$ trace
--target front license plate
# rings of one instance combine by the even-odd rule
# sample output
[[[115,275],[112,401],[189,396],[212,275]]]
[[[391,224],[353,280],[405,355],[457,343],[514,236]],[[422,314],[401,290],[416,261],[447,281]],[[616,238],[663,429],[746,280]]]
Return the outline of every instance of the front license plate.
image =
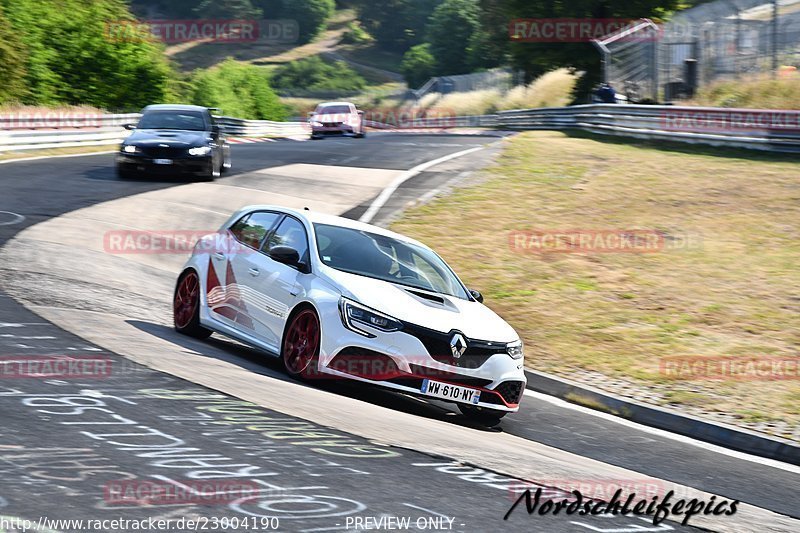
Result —
[[[169,165],[173,164],[173,160],[171,159],[154,159],[154,164],[159,165]]]
[[[438,398],[465,403],[478,404],[480,397],[480,391],[475,389],[425,379],[422,384],[421,393]]]

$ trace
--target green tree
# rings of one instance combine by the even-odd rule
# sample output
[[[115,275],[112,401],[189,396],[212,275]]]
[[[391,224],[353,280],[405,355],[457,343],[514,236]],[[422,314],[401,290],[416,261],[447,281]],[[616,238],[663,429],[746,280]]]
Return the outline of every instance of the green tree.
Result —
[[[525,18],[587,18],[601,19],[616,18],[629,19],[648,18],[661,19],[681,4],[680,0],[570,0],[570,2],[553,2],[549,0],[505,0],[508,19]],[[600,79],[600,57],[592,43],[544,43],[512,42],[509,46],[512,66],[523,71],[527,82],[556,67],[572,67],[586,72],[575,91],[584,94]],[[506,29],[506,38],[510,38]]]
[[[230,19],[249,19],[261,17],[262,11],[254,6],[251,0],[204,0],[192,10],[199,16],[203,18]]]
[[[325,29],[328,19],[333,15],[335,8],[335,0],[284,0],[281,15],[282,18],[297,20],[299,28],[299,43],[306,43],[311,41]]]
[[[22,100],[27,92],[25,83],[26,77],[27,50],[16,33],[10,26],[4,15],[2,8],[0,8],[0,80],[0,104],[11,101]]]
[[[446,0],[437,7],[430,18],[426,39],[430,44],[430,51],[436,61],[437,73],[442,74],[460,74],[470,72],[472,66],[468,47],[473,40],[473,35],[480,29],[480,8],[476,0]]]
[[[430,50],[430,45],[426,43],[414,46],[405,54],[401,65],[401,70],[409,87],[418,88],[435,75],[436,69],[436,61]]]
[[[133,109],[165,99],[173,72],[164,56],[162,46],[145,38],[113,32],[113,28],[125,27],[119,23],[134,21],[124,0],[0,0],[12,30],[17,33],[28,51],[25,80],[28,90],[22,102],[33,104],[87,104],[110,109]]]
[[[378,45],[386,50],[404,53],[412,46],[422,43],[428,19],[442,0],[352,0],[351,4],[355,6],[360,20],[369,33],[375,38]]]
[[[510,41],[508,32],[509,22],[506,6],[506,0],[479,0],[481,16],[480,28],[472,35],[468,48],[469,59],[470,63],[475,69],[496,67],[507,63],[509,59],[508,54]]]

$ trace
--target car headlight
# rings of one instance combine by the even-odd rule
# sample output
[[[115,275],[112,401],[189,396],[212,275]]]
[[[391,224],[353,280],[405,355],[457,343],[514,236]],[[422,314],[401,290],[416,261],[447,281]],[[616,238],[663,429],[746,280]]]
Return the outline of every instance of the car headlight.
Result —
[[[207,146],[203,146],[199,147],[193,147],[188,150],[189,155],[196,156],[200,156],[207,155],[211,153],[211,148]]]
[[[136,153],[138,152],[138,148],[136,146],[132,145],[126,145],[122,147],[122,152],[130,154]]]
[[[340,311],[343,324],[349,329],[357,333],[372,338],[376,337],[367,329],[370,328],[383,332],[392,332],[400,330],[403,326],[401,322],[391,317],[351,301],[343,298],[340,302]]]
[[[522,340],[518,340],[507,345],[507,352],[511,358],[517,360],[522,359],[524,355],[523,350],[524,346]]]
[[[323,124],[321,122],[315,121],[311,121],[311,125],[317,127],[323,127]]]

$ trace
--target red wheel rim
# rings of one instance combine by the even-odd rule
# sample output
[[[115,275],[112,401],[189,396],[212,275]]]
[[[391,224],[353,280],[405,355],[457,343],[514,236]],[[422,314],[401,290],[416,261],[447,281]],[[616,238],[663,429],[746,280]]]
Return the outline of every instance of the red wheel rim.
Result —
[[[316,314],[310,310],[304,310],[295,317],[286,334],[283,350],[285,366],[293,374],[300,374],[306,371],[318,353],[320,334],[319,323]]]
[[[181,281],[176,291],[174,303],[174,318],[176,327],[182,329],[188,326],[194,318],[199,300],[199,280],[196,274],[192,272],[186,275]]]

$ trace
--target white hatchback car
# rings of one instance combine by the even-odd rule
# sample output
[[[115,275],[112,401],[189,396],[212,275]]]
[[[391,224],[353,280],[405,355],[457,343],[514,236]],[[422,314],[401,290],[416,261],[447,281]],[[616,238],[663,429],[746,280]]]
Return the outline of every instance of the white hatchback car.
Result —
[[[235,213],[218,232],[200,239],[178,280],[174,298],[174,322],[178,332],[205,339],[212,331],[227,335],[282,358],[289,374],[302,379],[327,378],[356,380],[414,395],[456,403],[465,415],[491,426],[507,413],[518,411],[526,382],[523,366],[523,347],[519,336],[504,320],[482,304],[481,294],[467,289],[451,269],[435,252],[417,241],[374,226],[333,216],[272,206],[252,206]]]

